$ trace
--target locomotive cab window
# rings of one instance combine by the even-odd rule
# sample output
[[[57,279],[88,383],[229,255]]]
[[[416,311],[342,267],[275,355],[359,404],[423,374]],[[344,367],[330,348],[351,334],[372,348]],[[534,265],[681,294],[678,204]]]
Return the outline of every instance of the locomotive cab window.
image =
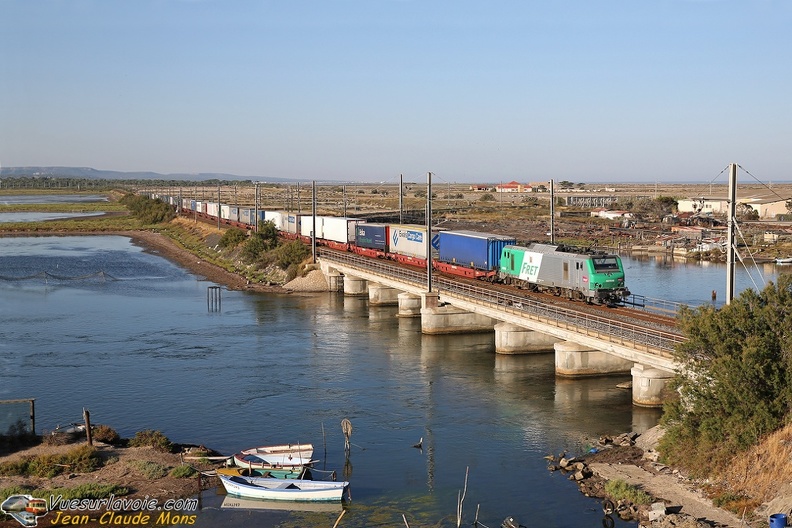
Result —
[[[619,270],[618,262],[615,257],[603,257],[599,258],[592,258],[594,269],[597,271],[615,271]]]

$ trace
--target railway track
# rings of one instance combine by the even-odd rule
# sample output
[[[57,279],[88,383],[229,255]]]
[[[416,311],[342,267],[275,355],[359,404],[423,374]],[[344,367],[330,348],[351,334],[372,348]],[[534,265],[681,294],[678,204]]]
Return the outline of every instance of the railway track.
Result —
[[[522,313],[529,318],[552,320],[554,325],[579,328],[586,333],[598,335],[601,339],[654,352],[666,358],[671,357],[676,346],[686,340],[679,330],[675,319],[665,314],[656,314],[635,308],[595,306],[546,294],[530,292],[505,285],[433,272],[433,285],[445,295],[457,295],[462,298],[487,304],[501,306],[513,312]],[[368,258],[346,252],[322,248],[322,256],[368,270],[374,273],[418,286],[426,284],[426,271],[418,268],[388,260]]]

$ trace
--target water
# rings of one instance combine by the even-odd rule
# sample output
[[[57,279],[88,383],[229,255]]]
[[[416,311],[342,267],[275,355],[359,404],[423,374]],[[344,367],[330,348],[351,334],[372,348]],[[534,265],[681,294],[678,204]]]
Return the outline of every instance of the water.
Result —
[[[32,195],[0,195],[0,205],[25,204],[62,204],[85,203],[108,202],[107,196],[97,195],[71,195],[67,194],[61,195]],[[0,213],[0,223],[23,222],[34,222],[90,216],[96,216],[104,214],[103,212],[75,213],[57,212],[48,213],[40,212],[19,212],[9,213]]]
[[[103,212],[85,212],[77,213],[59,212],[55,213],[31,212],[16,212],[14,213],[0,213],[0,223],[23,222],[36,222],[61,219],[92,216],[98,216],[104,214]]]
[[[716,292],[716,305],[721,306],[725,303],[726,295],[727,268],[724,263],[701,261],[689,261],[664,255],[632,255],[621,255],[628,287],[633,294],[685,304],[693,307],[712,302],[712,290]],[[779,273],[791,272],[792,268],[772,263],[754,264],[746,254],[744,265],[738,262],[735,268],[735,296],[747,288],[760,291],[771,281],[776,282]]]
[[[27,194],[23,195],[0,195],[0,204],[4,205],[17,204],[62,204],[108,202],[107,196],[101,195],[51,194],[46,195]]]
[[[571,381],[554,378],[553,356],[496,356],[493,336],[424,336],[418,320],[395,318],[396,307],[369,307],[367,301],[333,294],[283,295],[222,291],[222,310],[213,313],[207,307],[207,282],[117,236],[92,237],[0,237],[0,399],[35,398],[38,432],[81,418],[83,406],[89,409],[94,423],[106,423],[128,438],[141,429],[159,429],[175,442],[203,444],[225,453],[269,443],[313,442],[322,467],[349,477],[353,496],[343,526],[403,525],[403,513],[413,526],[452,526],[458,493],[469,470],[465,523],[470,522],[478,504],[480,521],[492,528],[510,514],[525,525],[555,527],[599,526],[602,519],[598,501],[583,497],[564,475],[547,472],[544,455],[565,451],[578,454],[599,435],[646,429],[655,424],[660,412],[632,407],[629,392],[615,388],[620,377]],[[637,294],[696,305],[709,302],[712,289],[725,288],[725,266],[702,263],[687,263],[666,258],[624,257],[630,288]],[[197,517],[200,526],[248,526],[222,511]],[[350,463],[345,465],[340,420],[350,418],[354,427]],[[752,285],[746,270],[737,270],[737,291]],[[773,281],[782,267],[764,265],[760,276]],[[411,447],[423,437],[423,451]],[[617,526],[636,526],[618,521]]]
[[[458,494],[469,471],[464,523],[471,523],[478,504],[480,521],[492,528],[509,515],[530,526],[573,527],[600,525],[602,514],[598,501],[584,497],[564,474],[548,472],[544,455],[566,451],[577,454],[600,435],[645,429],[655,423],[660,412],[632,407],[629,392],[616,388],[620,377],[572,381],[555,379],[553,355],[501,357],[494,354],[494,336],[423,336],[418,320],[395,318],[396,307],[369,308],[367,301],[333,294],[285,295],[223,291],[220,312],[207,310],[207,282],[117,236],[86,237],[0,237],[0,399],[35,398],[38,431],[80,419],[83,407],[89,408],[93,422],[109,424],[126,438],[143,429],[159,429],[175,442],[203,444],[227,454],[260,444],[314,442],[320,467],[349,477],[353,497],[342,526],[403,525],[403,513],[413,526],[453,526]],[[354,426],[349,464],[345,464],[340,420],[348,417]],[[200,519],[203,526],[232,525],[221,513]],[[46,271],[53,275],[20,280]],[[423,437],[423,450],[411,447]],[[321,523],[331,526],[335,513]],[[636,526],[618,521],[616,526]]]

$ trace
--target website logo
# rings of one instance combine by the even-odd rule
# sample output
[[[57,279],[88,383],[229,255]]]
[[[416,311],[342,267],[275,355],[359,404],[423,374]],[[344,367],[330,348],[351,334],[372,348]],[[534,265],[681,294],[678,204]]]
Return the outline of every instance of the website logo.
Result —
[[[24,527],[33,527],[37,526],[37,518],[46,515],[48,511],[46,499],[36,498],[30,495],[10,495],[0,506],[0,511],[12,517]]]

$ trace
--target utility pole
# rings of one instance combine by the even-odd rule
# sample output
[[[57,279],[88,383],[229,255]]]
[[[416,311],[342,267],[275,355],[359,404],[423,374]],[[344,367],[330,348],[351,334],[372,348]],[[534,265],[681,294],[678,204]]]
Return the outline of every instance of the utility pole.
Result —
[[[555,215],[554,210],[555,206],[554,185],[554,181],[552,178],[550,181],[550,243],[555,245],[555,232],[554,221]]]
[[[432,172],[427,172],[427,194],[426,217],[426,227],[427,231],[426,246],[427,268],[427,292],[431,294],[432,288],[432,256],[431,252],[432,226],[432,207],[431,203],[432,195],[432,185],[431,180]]]
[[[316,228],[316,185],[315,180],[312,183],[312,223],[313,221],[312,230],[312,252],[313,258],[312,262],[315,264],[317,261]]]
[[[734,298],[735,284],[735,242],[736,220],[736,182],[737,174],[736,170],[737,164],[732,162],[729,167],[728,211],[727,252],[727,273],[726,296],[726,304],[729,305]]]
[[[403,224],[403,174],[400,174],[399,187],[399,225]]]
[[[217,213],[217,229],[220,230],[220,221],[221,213],[220,209],[221,205],[221,185],[219,179],[218,182],[218,192]]]
[[[255,203],[254,208],[254,217],[255,215],[254,221],[255,231],[257,234],[259,230],[258,227],[258,218],[259,196],[259,186],[257,181],[254,185],[254,199]]]

